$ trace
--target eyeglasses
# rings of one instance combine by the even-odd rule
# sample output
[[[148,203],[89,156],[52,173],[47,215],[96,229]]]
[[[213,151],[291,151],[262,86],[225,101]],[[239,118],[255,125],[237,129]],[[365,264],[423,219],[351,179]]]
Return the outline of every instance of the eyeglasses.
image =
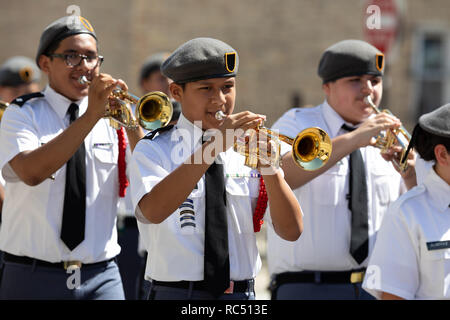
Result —
[[[87,61],[86,62],[87,67],[92,68],[94,68],[103,63],[104,57],[95,55],[89,56],[76,53],[71,53],[69,54],[52,54],[48,55],[51,57],[55,57],[60,58],[64,60],[67,66],[71,67],[75,67],[80,65],[82,61],[83,60]]]

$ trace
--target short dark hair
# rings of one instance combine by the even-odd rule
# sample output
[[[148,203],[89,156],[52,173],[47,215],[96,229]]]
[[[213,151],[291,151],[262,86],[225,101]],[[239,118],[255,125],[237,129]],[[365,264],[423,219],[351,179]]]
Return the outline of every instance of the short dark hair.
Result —
[[[418,125],[416,129],[417,131],[417,136],[414,145],[415,148],[421,157],[426,161],[436,160],[435,156],[434,151],[435,146],[441,144],[445,146],[448,152],[450,152],[450,138],[436,135],[428,132],[424,130]]]

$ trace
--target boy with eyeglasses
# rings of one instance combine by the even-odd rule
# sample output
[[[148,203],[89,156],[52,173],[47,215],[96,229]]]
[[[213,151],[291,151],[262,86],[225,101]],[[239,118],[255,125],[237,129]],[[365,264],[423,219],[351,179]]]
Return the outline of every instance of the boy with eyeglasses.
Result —
[[[97,38],[93,28],[87,20],[81,17],[68,16],[59,19],[48,26],[42,34],[36,58],[37,65],[48,77],[49,84],[44,90],[15,99],[6,111],[2,120],[0,136],[0,167],[6,182],[6,192],[3,210],[3,223],[0,233],[0,248],[5,252],[0,290],[0,299],[124,299],[122,283],[115,258],[120,252],[115,224],[119,191],[118,141],[123,131],[115,131],[103,117],[112,91],[117,86],[127,89],[125,82],[98,72],[103,58],[98,55]],[[142,134],[142,130],[126,130],[132,149]],[[90,86],[78,83],[80,76],[86,76],[91,82]]]

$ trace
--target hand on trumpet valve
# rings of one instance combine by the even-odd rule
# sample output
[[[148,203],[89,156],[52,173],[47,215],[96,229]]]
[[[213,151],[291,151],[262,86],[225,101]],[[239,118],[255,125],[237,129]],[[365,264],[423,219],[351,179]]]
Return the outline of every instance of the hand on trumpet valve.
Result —
[[[358,148],[369,146],[369,145],[378,147],[379,139],[383,139],[385,135],[382,131],[399,128],[401,124],[400,120],[393,116],[386,113],[382,112],[366,120],[356,129],[351,133],[357,137],[357,144]]]
[[[88,106],[87,113],[94,114],[97,119],[102,118],[105,114],[105,112],[109,109],[108,106],[111,105],[115,108],[119,108],[119,104],[114,98],[113,92],[117,89],[126,91],[128,88],[124,81],[112,78],[109,74],[101,74],[93,76],[92,81],[89,81],[86,76],[81,76],[78,81],[82,84],[86,84],[89,85],[88,101]]]

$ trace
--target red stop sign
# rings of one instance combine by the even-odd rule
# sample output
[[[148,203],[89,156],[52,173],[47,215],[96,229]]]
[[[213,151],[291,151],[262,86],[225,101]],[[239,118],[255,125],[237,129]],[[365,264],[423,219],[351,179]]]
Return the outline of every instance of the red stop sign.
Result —
[[[395,0],[368,0],[365,6],[364,21],[364,35],[368,42],[376,47],[385,54],[387,54],[395,41],[397,35],[399,20],[399,15]]]

